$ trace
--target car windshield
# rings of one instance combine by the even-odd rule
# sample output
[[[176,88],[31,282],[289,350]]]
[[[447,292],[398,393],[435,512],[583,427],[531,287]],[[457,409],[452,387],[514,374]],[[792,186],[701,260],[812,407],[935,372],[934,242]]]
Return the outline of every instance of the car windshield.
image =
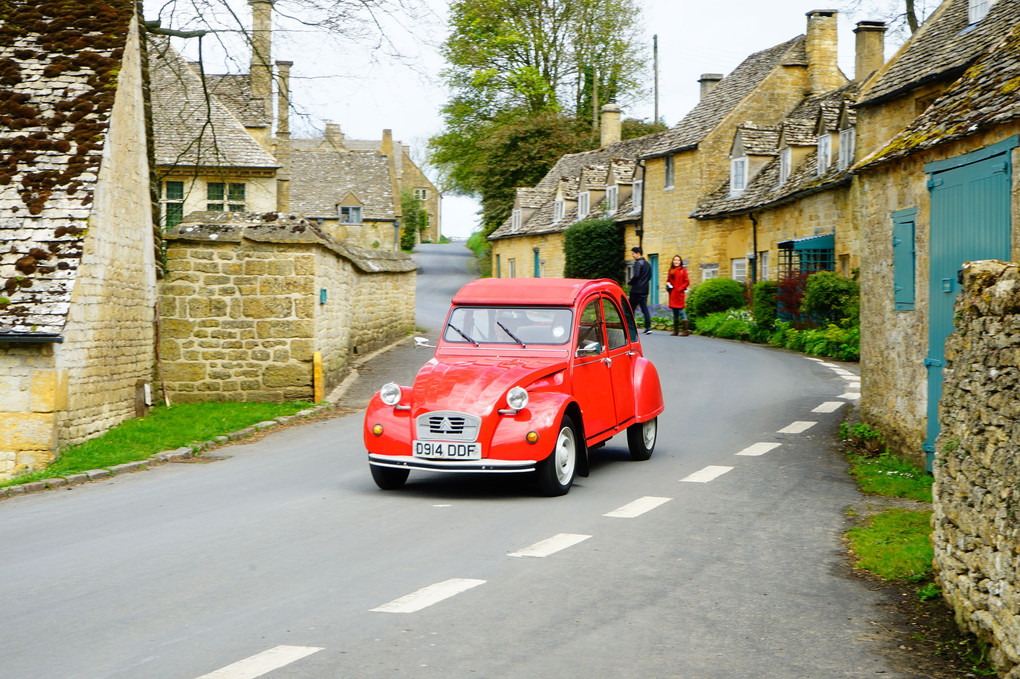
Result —
[[[451,343],[500,344],[515,344],[527,346],[533,344],[562,345],[568,342],[572,325],[572,309],[564,307],[496,307],[458,306],[453,309],[443,335],[444,340]]]

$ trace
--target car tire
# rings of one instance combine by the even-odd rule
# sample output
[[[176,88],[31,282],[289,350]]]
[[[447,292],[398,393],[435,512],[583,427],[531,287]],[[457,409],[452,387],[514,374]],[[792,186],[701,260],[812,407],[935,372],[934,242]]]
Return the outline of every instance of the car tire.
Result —
[[[657,418],[653,418],[645,422],[632,425],[627,429],[627,438],[630,454],[633,460],[640,461],[648,460],[651,456],[653,452],[657,436]]]
[[[409,475],[409,470],[378,466],[374,465],[370,465],[371,472],[373,479],[378,487],[383,490],[396,490],[401,488],[405,483]]]
[[[553,450],[547,458],[539,463],[537,469],[539,487],[542,493],[547,496],[558,496],[565,495],[569,490],[573,482],[577,470],[579,438],[578,431],[569,415],[564,415],[559,428]]]

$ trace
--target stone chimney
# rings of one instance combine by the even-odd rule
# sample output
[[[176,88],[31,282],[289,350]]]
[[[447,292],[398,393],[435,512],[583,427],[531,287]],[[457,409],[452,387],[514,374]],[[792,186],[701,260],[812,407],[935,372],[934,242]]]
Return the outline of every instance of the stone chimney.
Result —
[[[700,98],[703,99],[714,89],[723,78],[723,74],[713,73],[706,73],[701,75],[700,79],[697,81],[700,85]]]
[[[807,15],[806,49],[808,60],[808,72],[811,94],[818,94],[833,90],[846,83],[838,67],[837,22],[838,10],[811,10]]]
[[[601,108],[601,136],[600,147],[606,147],[611,144],[621,141],[622,136],[621,119],[621,107],[616,103],[615,99],[611,99],[608,103]]]
[[[885,23],[881,21],[859,21],[854,31],[856,35],[855,81],[862,82],[884,65],[884,38],[887,28]]]
[[[277,124],[276,157],[281,166],[277,172],[277,210],[282,213],[289,213],[291,168],[291,143],[289,127],[289,110],[290,92],[289,87],[290,69],[294,62],[290,61],[277,61],[276,65],[279,78],[277,107],[278,117]]]
[[[325,141],[336,149],[341,150],[345,150],[344,141],[344,136],[339,125],[331,122],[327,122],[325,128]]]
[[[271,34],[273,0],[248,0],[252,9],[251,60],[249,71],[252,97],[261,98],[265,108],[266,116],[271,122],[273,114],[272,87]]]
[[[391,159],[393,158],[393,152],[394,148],[393,145],[392,130],[388,129],[383,129],[380,151],[381,153]]]

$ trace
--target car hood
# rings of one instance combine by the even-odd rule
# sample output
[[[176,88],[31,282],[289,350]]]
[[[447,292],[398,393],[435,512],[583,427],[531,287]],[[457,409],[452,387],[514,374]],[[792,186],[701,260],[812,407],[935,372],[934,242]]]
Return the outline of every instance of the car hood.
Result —
[[[525,359],[488,357],[464,359],[431,359],[419,372],[413,385],[413,401],[416,414],[423,411],[448,410],[484,416],[497,408],[506,407],[503,397],[510,388],[516,385],[527,387],[530,383],[566,368],[569,362],[559,358],[529,358]]]

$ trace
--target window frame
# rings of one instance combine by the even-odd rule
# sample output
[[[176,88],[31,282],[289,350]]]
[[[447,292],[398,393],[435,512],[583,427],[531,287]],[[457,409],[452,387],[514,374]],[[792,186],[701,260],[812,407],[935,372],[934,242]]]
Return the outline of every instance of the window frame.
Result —
[[[783,186],[789,179],[792,166],[792,149],[789,145],[780,150],[779,186]]]
[[[730,163],[730,196],[741,195],[747,188],[747,156],[731,158]]]
[[[856,141],[855,128],[849,127],[839,131],[839,149],[838,168],[845,171],[852,164],[855,151]]]
[[[161,185],[162,220],[164,228],[168,229],[176,226],[183,220],[184,212],[184,181],[163,181]],[[170,197],[170,185],[180,189],[180,196]],[[174,216],[174,220],[171,219],[171,208],[173,208]]]
[[[816,144],[817,153],[816,176],[822,176],[827,172],[831,162],[831,138],[828,133],[824,133],[818,136]]]
[[[590,211],[590,191],[583,191],[578,194],[578,204],[577,215],[579,221],[587,218]]]
[[[664,190],[672,190],[675,186],[675,163],[674,154],[669,153],[664,156]]]
[[[338,206],[338,215],[340,224],[348,224],[352,225],[363,224],[363,211],[362,206],[342,206]],[[356,221],[352,218],[356,211]],[[345,210],[347,218],[345,220]]]

